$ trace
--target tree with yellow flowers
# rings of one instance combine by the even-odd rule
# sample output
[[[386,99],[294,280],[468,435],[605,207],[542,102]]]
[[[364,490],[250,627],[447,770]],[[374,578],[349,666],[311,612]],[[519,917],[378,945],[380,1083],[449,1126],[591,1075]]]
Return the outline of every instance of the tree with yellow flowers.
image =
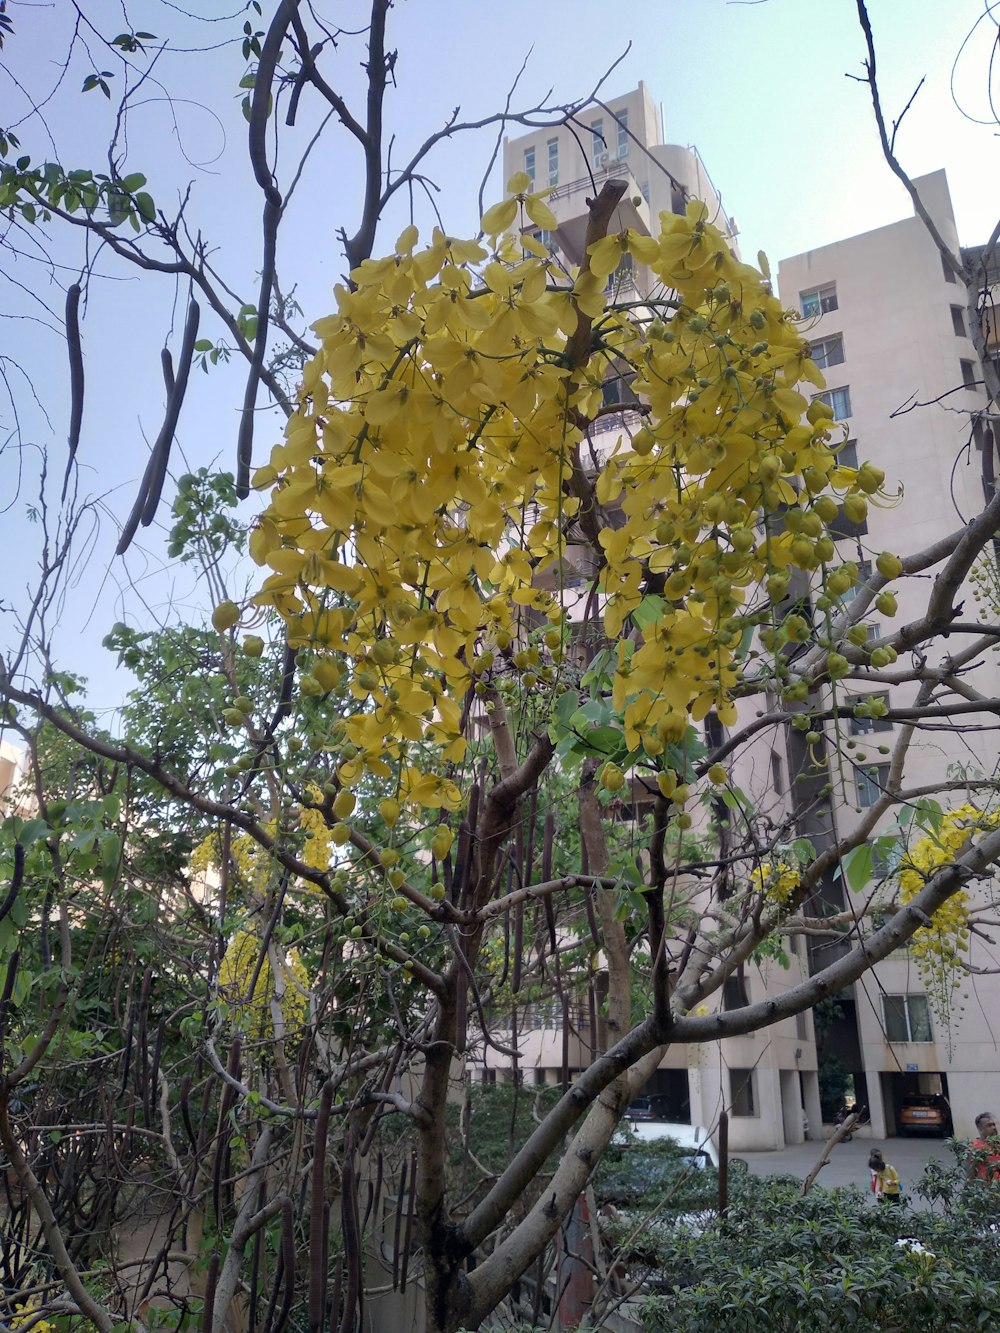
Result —
[[[132,1319],[195,1234],[203,1250],[185,1273],[204,1328],[221,1333],[243,1302],[267,1333],[306,1310],[310,1329],[399,1326],[416,1283],[421,1320],[435,1333],[477,1328],[497,1309],[516,1320],[522,1279],[546,1265],[628,1107],[673,1048],[708,1048],[801,1015],[907,943],[943,997],[964,965],[976,898],[1000,855],[992,781],[968,772],[938,781],[939,819],[911,826],[907,759],[919,722],[1000,707],[970,694],[960,676],[990,638],[986,615],[939,664],[967,576],[998,526],[998,501],[928,551],[872,551],[872,573],[837,553],[836,524],[897,500],[898,480],[846,454],[800,319],[774,295],[766,259],[740,261],[697,199],[646,234],[621,223],[622,180],[593,189],[582,263],[568,270],[532,234],[556,227],[545,193],[517,174],[468,239],[411,222],[387,245],[383,218],[452,125],[429,137],[400,172],[386,170],[382,106],[391,71],[385,0],[375,0],[366,34],[367,114],[356,117],[319,68],[329,53],[302,6],[283,0],[261,31],[243,31],[249,159],[261,196],[264,248],[258,294],[235,302],[181,213],[169,220],[135,177],[5,165],[2,197],[23,222],[78,223],[124,263],[183,277],[192,291],[177,370],[167,355],[167,416],[119,550],[155,515],[191,367],[245,361],[236,472],[186,472],[172,503],[169,553],[198,579],[212,624],[144,635],[117,625],[108,642],[140,682],[116,737],[80,712],[34,619],[0,679],[10,722],[35,750],[40,727],[78,757],[35,785],[36,818],[9,817],[12,887],[0,910],[0,950],[9,984],[0,1001],[0,1142],[42,1228],[53,1281],[31,1309],[79,1312],[104,1333]],[[347,267],[329,309],[302,331],[277,275],[276,242],[299,176],[281,181],[269,138],[274,97],[294,99],[279,135],[291,137],[300,101],[314,97],[364,150],[361,214],[341,237]],[[139,1167],[154,1174],[170,1244],[118,1286],[90,1281],[80,1218],[61,1198],[65,1146],[29,1161],[16,1117],[35,1078],[65,1112],[89,1098],[122,1180]],[[559,1090],[492,1175],[476,1159],[469,1087],[492,1070],[521,1086],[540,1010],[557,1016]],[[847,724],[883,718],[899,723],[883,788],[845,834],[829,820],[830,782],[862,765]],[[755,745],[765,736],[782,745],[799,785],[763,811]],[[71,396],[82,414],[79,300],[66,294]],[[785,978],[757,1002],[719,1003],[751,967]],[[897,625],[896,587],[933,572],[921,615]],[[809,974],[794,941],[819,936],[838,944],[837,960]],[[639,297],[619,300],[613,279],[625,259],[643,276]],[[265,390],[287,419],[264,443],[257,399]],[[49,607],[69,547],[48,563],[36,607]],[[578,104],[523,113],[522,124],[573,121]],[[608,380],[629,385],[631,413],[603,400]],[[227,342],[198,336],[202,305],[219,320]],[[913,687],[906,708],[865,687]],[[837,877],[853,892],[842,911],[826,910]],[[39,1030],[28,996],[54,996]],[[875,886],[873,843],[891,864]],[[78,1086],[67,1095],[64,1050]]]

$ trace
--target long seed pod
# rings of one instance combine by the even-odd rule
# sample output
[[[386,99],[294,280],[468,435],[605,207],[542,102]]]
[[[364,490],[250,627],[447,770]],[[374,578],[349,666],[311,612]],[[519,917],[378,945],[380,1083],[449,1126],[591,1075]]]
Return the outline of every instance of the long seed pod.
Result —
[[[136,500],[124,527],[116,549],[116,555],[123,555],[128,549],[140,524],[148,527],[155,516],[166,475],[170,452],[187,386],[200,319],[200,308],[193,298],[189,303],[187,318],[183,335],[178,369],[167,403],[164,420],[149,457]]]
[[[410,1169],[410,1187],[407,1204],[406,1221],[400,1279],[400,1293],[405,1292],[407,1279],[415,1206],[416,1180],[416,1154],[411,1152]]]
[[[283,1288],[284,1260],[284,1249],[283,1244],[279,1249],[270,1296],[262,1327],[263,1333],[273,1333],[275,1313],[279,1295]]]
[[[230,1136],[230,1130],[228,1122],[229,1114],[235,1099],[235,1090],[230,1083],[226,1081],[220,1102],[218,1139],[216,1147],[213,1175],[213,1206],[218,1230],[222,1231],[222,1183]],[[238,1078],[241,1053],[241,1039],[238,1034],[232,1039],[227,1066],[228,1071],[233,1078]]]
[[[14,986],[19,966],[20,956],[20,949],[15,949],[8,959],[6,975],[3,990],[0,994],[0,1042],[2,1039],[6,1024],[7,1011],[10,1004]]]
[[[326,1295],[327,1261],[323,1235],[323,1213],[325,1190],[327,1139],[333,1092],[332,1082],[328,1081],[323,1084],[317,1113],[311,1181],[311,1197],[309,1251],[308,1325],[311,1333],[321,1333],[324,1323]]]
[[[13,907],[23,882],[25,863],[25,849],[22,843],[15,843],[13,872],[9,888],[0,907],[0,922],[5,919]]]
[[[152,976],[152,965],[147,965],[144,971],[141,985],[138,1015],[138,1027],[137,1040],[139,1057],[136,1069],[137,1096],[141,1098],[144,1128],[149,1128],[151,1121],[148,1038],[147,1022],[148,1016],[148,1005]]]
[[[158,1024],[148,1082],[148,1093],[150,1120],[152,1120],[152,1110],[159,1094],[158,1082],[165,1026],[165,1019],[161,1018]]]
[[[79,322],[79,306],[81,294],[81,285],[75,282],[67,289],[65,313],[66,339],[69,359],[71,400],[67,463],[61,495],[61,502],[65,501],[68,485],[80,439],[84,402],[84,367]]]
[[[265,1226],[258,1226],[254,1232],[253,1245],[251,1256],[250,1287],[248,1305],[248,1333],[255,1333],[262,1267]],[[265,1204],[265,1183],[262,1181],[258,1189],[257,1204],[257,1211],[262,1210]]]
[[[339,1327],[339,1317],[343,1278],[343,1267],[342,1260],[339,1255],[335,1264],[331,1299],[330,1303],[331,1325],[336,1321]]]
[[[364,1233],[372,1216],[373,1212],[377,1212],[381,1191],[383,1177],[384,1159],[381,1151],[377,1154],[376,1165],[376,1173],[374,1185],[370,1186],[365,1213],[361,1226]]]
[[[286,1198],[282,1204],[282,1233],[281,1237],[284,1278],[284,1289],[281,1309],[269,1333],[282,1333],[290,1318],[293,1302],[295,1286],[295,1253],[294,1230],[294,1213],[292,1201]]]
[[[128,1086],[131,1064],[132,1045],[136,1012],[135,1001],[130,1004],[124,1044],[124,1063],[121,1088],[119,1095],[123,1097]]]
[[[340,1173],[340,1223],[344,1236],[344,1260],[347,1264],[347,1289],[344,1294],[344,1313],[340,1321],[340,1333],[349,1333],[356,1328],[361,1298],[361,1237],[357,1214],[357,1173],[355,1167],[355,1146],[352,1141]]]
[[[211,1333],[214,1311],[216,1288],[220,1266],[220,1257],[219,1250],[214,1250],[210,1260],[206,1278],[206,1286],[201,1323],[201,1333]]]
[[[190,1096],[192,1080],[190,1073],[185,1073],[182,1077],[179,1089],[179,1097],[182,1122],[193,1152],[198,1153],[198,1141],[193,1128],[190,1111]]]
[[[392,1283],[394,1291],[398,1289],[399,1277],[399,1264],[402,1223],[408,1174],[408,1163],[404,1162],[401,1169],[400,1182],[397,1196],[394,1226]]]

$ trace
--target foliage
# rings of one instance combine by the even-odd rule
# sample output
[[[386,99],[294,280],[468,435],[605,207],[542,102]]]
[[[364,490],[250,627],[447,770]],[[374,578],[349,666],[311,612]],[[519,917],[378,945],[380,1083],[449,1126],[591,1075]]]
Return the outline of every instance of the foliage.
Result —
[[[762,1327],[808,1333],[852,1327],[891,1333],[911,1328],[921,1333],[986,1326],[1000,1316],[1000,1260],[983,1223],[960,1212],[948,1217],[874,1205],[858,1190],[813,1190],[803,1198],[797,1180],[744,1176],[734,1181],[730,1219],[697,1235],[669,1226],[644,1230],[636,1262],[658,1274],[654,1280],[663,1292],[644,1301],[643,1327],[688,1333],[717,1328],[754,1331]]]
[[[699,1168],[692,1165],[690,1152],[669,1138],[651,1142],[638,1142],[612,1146],[604,1156],[594,1178],[594,1191],[599,1205],[607,1203],[626,1209],[634,1217],[646,1211],[658,1215],[700,1212],[715,1208],[718,1203],[718,1174],[714,1167]]]
[[[570,717],[572,674],[564,665],[571,628],[565,585],[577,528],[582,526],[599,561],[604,633],[616,649],[611,701],[625,739],[625,765],[660,769],[664,749],[710,711],[732,724],[740,642],[747,626],[769,625],[765,645],[779,654],[798,622],[773,616],[795,569],[815,571],[838,596],[857,581],[857,565],[839,562],[827,526],[848,499],[862,513],[885,479],[876,468],[840,466],[831,410],[793,388],[803,378],[823,387],[805,342],[759,272],[735,260],[700,202],[665,220],[658,239],[625,231],[596,242],[576,280],[565,279],[531,235],[502,236],[524,210],[524,225],[556,225],[526,176],[510,182],[513,197],[488,212],[482,223],[492,245],[455,241],[438,231],[423,250],[412,226],[399,238],[394,255],[363,263],[338,292],[338,313],[316,325],[323,349],[305,368],[299,405],[255,486],[274,490],[249,543],[254,558],[271,571],[253,601],[279,610],[293,645],[306,645],[345,674],[359,709],[343,721],[341,780],[350,787],[366,770],[388,780],[387,754],[400,760],[399,795],[421,808],[457,807],[460,793],[445,772],[409,759],[414,745],[432,746],[439,766],[460,764],[469,748],[460,726],[464,696],[474,684],[483,697],[510,675],[542,696],[559,717]],[[602,461],[593,494],[581,492],[577,451],[600,406],[600,385],[610,366],[651,405],[641,430]],[[625,253],[648,266],[657,288],[638,313],[609,307],[603,282]],[[518,649],[531,611],[549,623],[543,643]],[[848,661],[831,650],[813,679],[842,675]],[[620,768],[609,760],[602,771],[606,788],[621,789]],[[595,332],[582,351],[576,347],[581,319]],[[760,509],[769,517],[763,539],[753,529]],[[620,506],[625,522],[611,523],[610,506]],[[767,587],[770,604],[752,592]]]
[[[625,180],[595,191],[578,265],[558,263],[534,235],[555,225],[548,203],[521,175],[472,240],[407,225],[391,254],[372,259],[383,214],[397,192],[425,185],[424,156],[460,128],[452,119],[401,165],[382,112],[397,57],[385,44],[388,0],[372,0],[369,25],[333,37],[309,6],[280,5],[259,32],[242,11],[215,29],[243,61],[233,106],[261,202],[260,268],[230,281],[186,191],[167,217],[169,189],[124,166],[139,63],[167,54],[143,31],[103,34],[108,70],[66,59],[100,111],[123,88],[101,174],[22,156],[0,165],[0,210],[41,248],[60,226],[84,241],[65,309],[71,404],[70,457],[57,518],[47,493],[36,513],[45,556],[18,643],[0,667],[5,723],[31,752],[31,803],[0,825],[0,858],[14,870],[0,902],[0,1134],[11,1185],[0,1248],[0,1319],[17,1320],[40,1265],[50,1285],[27,1319],[70,1318],[109,1333],[145,1291],[176,1291],[169,1256],[183,1253],[193,1296],[171,1295],[161,1322],[224,1328],[241,1302],[255,1328],[351,1326],[369,1282],[401,1291],[419,1270],[428,1329],[479,1327],[547,1251],[593,1176],[600,1195],[660,1210],[628,1262],[665,1263],[691,1315],[728,1327],[719,1296],[789,1308],[747,1261],[750,1206],[799,1294],[846,1256],[862,1276],[844,1305],[876,1318],[894,1281],[919,1328],[918,1284],[899,1256],[881,1286],[864,1267],[858,1232],[889,1242],[893,1218],[810,1202],[790,1245],[790,1199],[735,1181],[733,1220],[693,1245],[665,1217],[702,1202],[714,1176],[678,1176],[670,1149],[632,1147],[598,1167],[625,1109],[671,1045],[715,1041],[791,1017],[852,982],[930,919],[928,957],[956,959],[962,886],[1000,857],[996,822],[946,823],[942,855],[917,842],[903,868],[892,938],[864,913],[811,914],[837,871],[853,891],[869,883],[875,852],[905,836],[875,825],[909,800],[900,781],[840,838],[807,827],[844,720],[888,717],[881,699],[847,702],[858,685],[918,682],[920,708],[956,709],[948,679],[923,677],[973,559],[997,529],[992,509],[926,556],[871,552],[872,575],[838,554],[834,527],[890,500],[879,468],[845,465],[836,424],[798,319],[773,296],[765,259],[743,264],[697,200],[646,236],[618,221]],[[156,628],[116,624],[106,643],[136,682],[114,735],[80,704],[75,680],[57,670],[51,627],[75,567],[77,449],[84,406],[81,312],[98,284],[96,257],[192,291],[179,366],[163,351],[168,407],[127,531],[156,515],[189,369],[246,363],[236,473],[184,465],[165,549],[211,614]],[[360,148],[365,179],[356,231],[340,231],[348,275],[311,342],[277,273],[278,230],[328,121]],[[739,775],[761,730],[805,744],[804,794],[763,815]],[[488,1047],[512,1061],[533,1022],[565,1087],[468,1090]],[[767,1013],[718,1007],[725,983],[750,961],[790,969]],[[289,425],[254,481],[265,498],[249,525],[241,515],[264,388]],[[934,571],[933,592],[916,618],[871,645],[865,616],[896,614],[895,580]],[[136,1275],[106,1259],[148,1195],[163,1231]],[[358,119],[320,70],[363,41],[366,89]],[[795,930],[849,940],[851,952],[813,977],[785,943]],[[530,125],[576,123],[586,101],[521,116]],[[954,1306],[948,1257],[922,1282]],[[635,401],[626,413],[603,390],[626,382]],[[612,279],[627,259],[640,286],[628,294]],[[892,762],[901,773],[911,732],[901,727]],[[247,594],[244,552],[264,571]],[[198,301],[218,327],[198,338]]]
[[[935,912],[929,924],[921,926],[913,936],[910,949],[930,999],[942,1021],[951,1021],[953,994],[961,982],[969,938],[970,895],[964,890],[959,890]],[[1000,810],[984,811],[967,802],[934,820],[927,832],[906,850],[898,871],[900,898],[903,903],[911,901],[937,869],[951,862],[970,842],[974,835],[1000,826]]]

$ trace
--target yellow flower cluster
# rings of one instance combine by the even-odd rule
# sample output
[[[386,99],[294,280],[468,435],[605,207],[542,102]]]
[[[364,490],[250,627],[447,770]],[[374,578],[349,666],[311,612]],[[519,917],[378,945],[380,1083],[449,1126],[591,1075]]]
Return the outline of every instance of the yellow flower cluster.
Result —
[[[275,1033],[269,1005],[275,992],[275,979],[269,960],[265,959],[251,993],[250,985],[260,952],[261,938],[251,930],[240,929],[229,943],[220,968],[219,981],[220,993],[232,1008],[237,1026],[248,1029],[258,1038],[271,1037]],[[281,1003],[286,1035],[293,1035],[301,1029],[307,1015],[309,979],[304,965],[296,952],[292,951],[284,964],[284,992]]]
[[[249,834],[238,832],[233,835],[230,842],[231,863],[242,884],[259,894],[265,891],[273,864],[268,855]],[[333,840],[330,829],[321,810],[302,806],[297,813],[298,826],[306,836],[298,858],[310,867],[325,871],[330,868]],[[222,837],[217,831],[204,838],[192,853],[188,863],[189,873],[194,877],[205,877],[210,869],[218,870],[222,855]],[[275,820],[264,823],[265,831],[274,836],[278,827]],[[308,792],[310,798],[318,802],[322,795],[315,787]]]
[[[750,880],[752,888],[763,895],[768,902],[780,908],[787,907],[800,883],[800,874],[798,866],[784,860],[776,859],[756,866],[751,873]]]
[[[351,787],[367,772],[389,778],[393,760],[403,772],[399,799],[424,808],[456,808],[461,798],[446,769],[464,757],[463,706],[468,690],[497,652],[511,657],[528,609],[551,623],[555,643],[574,598],[564,588],[583,532],[598,560],[605,632],[618,647],[614,696],[631,752],[662,753],[664,743],[715,708],[724,723],[735,721],[736,658],[751,593],[761,585],[778,602],[795,567],[850,586],[857,568],[832,565],[836,548],[826,529],[846,499],[860,515],[884,480],[876,468],[839,466],[840,433],[824,403],[807,401],[795,387],[802,379],[824,385],[791,314],[782,310],[762,272],[735,259],[702,203],[691,203],[685,216],[662,214],[659,236],[620,231],[591,246],[588,267],[567,277],[535,239],[505,235],[522,209],[537,226],[554,227],[556,221],[523,175],[509,183],[514,197],[487,211],[483,241],[456,240],[437,230],[423,249],[414,226],[403,231],[392,255],[363,262],[336,291],[337,311],[314,326],[322,347],[305,368],[297,410],[254,484],[271,495],[250,539],[251,554],[267,574],[253,602],[279,611],[293,646],[310,649],[310,693],[319,677],[347,686],[357,705],[343,723],[340,782]],[[602,382],[609,372],[633,379],[645,420],[630,440],[619,439],[594,469],[580,445],[602,406]],[[650,275],[651,296],[616,310],[605,282],[627,254]],[[571,341],[582,315],[593,324],[582,362]],[[561,686],[558,669],[535,675],[531,678],[554,696]],[[653,616],[631,619],[647,593],[657,594]]]
[[[54,1333],[55,1325],[49,1319],[33,1319],[40,1305],[40,1297],[36,1295],[16,1305],[9,1324],[12,1329],[18,1329],[34,1320],[31,1324],[32,1333]]]
[[[968,945],[969,896],[964,890],[958,890],[931,916],[931,925],[919,927],[910,941],[910,949],[930,994],[943,994],[957,987],[960,966]],[[939,827],[918,840],[906,853],[898,872],[900,899],[903,904],[910,902],[939,868],[952,862],[976,833],[996,829],[1000,824],[1000,811],[982,811],[967,803],[945,814]]]

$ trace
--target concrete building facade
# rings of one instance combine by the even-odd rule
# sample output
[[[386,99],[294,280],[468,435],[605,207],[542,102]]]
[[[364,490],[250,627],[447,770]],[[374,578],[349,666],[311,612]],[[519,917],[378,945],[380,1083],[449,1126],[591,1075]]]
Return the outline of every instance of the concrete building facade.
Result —
[[[951,532],[981,510],[996,475],[986,396],[969,330],[969,294],[954,277],[918,216],[781,261],[777,288],[785,306],[799,311],[828,385],[823,395],[847,429],[844,462],[872,461],[901,491],[895,507],[872,508],[867,523],[838,525],[840,556],[858,561],[864,573],[882,549],[911,554]],[[987,972],[994,963],[990,946],[974,938],[969,962],[986,971],[964,1004],[957,992],[950,1017],[935,1011],[910,952],[892,957],[841,996],[818,1035],[812,1012],[750,1036],[670,1053],[645,1090],[660,1097],[666,1118],[714,1126],[724,1106],[730,1113],[730,1141],[735,1150],[773,1149],[823,1134],[818,1067],[834,1055],[851,1074],[858,1103],[869,1106],[873,1138],[895,1134],[900,1101],[911,1094],[938,1093],[948,1098],[957,1135],[971,1135],[976,1112],[1000,1100],[1000,1042],[991,1017],[1000,1007],[1000,980]],[[569,268],[581,262],[589,198],[612,176],[629,182],[615,225],[655,235],[659,212],[682,212],[689,198],[701,198],[736,250],[736,225],[730,220],[695,148],[665,144],[661,117],[647,87],[639,88],[586,114],[576,126],[537,131],[505,142],[505,177],[525,170],[538,190],[546,189],[558,228],[540,237]],[[586,1065],[601,1042],[596,1008],[581,1001],[566,1016],[558,1003],[537,1004],[522,1015],[518,1040],[520,1073],[528,1082],[551,1082]],[[920,789],[952,780],[946,808],[966,800],[962,785],[997,773],[997,738],[974,717],[969,728],[942,727],[922,732],[907,756],[906,787]],[[885,778],[879,746],[893,742],[892,723],[857,723],[858,749],[848,763],[827,745],[832,792],[821,837],[849,834]],[[739,776],[762,818],[776,824],[790,816],[795,779],[806,763],[800,739],[784,728],[760,735],[748,750]],[[740,973],[715,1003],[727,1007],[773,995],[827,964],[842,945],[800,936],[789,941],[787,968],[765,961]],[[920,197],[948,245],[959,254],[959,237],[943,170],[917,181]],[[640,423],[625,396],[620,413],[597,422],[594,452],[599,457]],[[963,676],[967,685],[991,699],[1000,695],[1000,658],[991,653]],[[899,624],[915,616],[926,599],[926,581],[902,580],[899,590]],[[510,1077],[505,1057],[486,1047],[482,1077]],[[638,300],[647,290],[641,267],[613,275],[618,288],[633,286]],[[822,888],[827,907],[845,906],[848,894],[836,876]],[[898,707],[913,702],[916,686],[876,689]],[[873,614],[868,634],[874,639],[888,626]],[[883,894],[891,898],[893,880],[884,876]],[[620,401],[609,383],[605,402]]]
[[[799,309],[829,387],[826,397],[848,429],[849,454],[884,469],[889,487],[901,488],[895,508],[872,508],[862,530],[847,531],[838,545],[844,558],[871,562],[882,549],[907,554],[922,550],[971,520],[992,496],[993,440],[986,427],[989,406],[970,333],[969,294],[947,265],[920,217],[912,217],[781,261],[777,279],[784,304]],[[948,1098],[957,1135],[971,1135],[975,1114],[1000,1100],[1000,1056],[993,1016],[1000,1002],[1000,979],[987,973],[954,993],[950,1013],[932,1003],[910,950],[887,959],[841,998],[842,1015],[830,1033],[833,1048],[855,1078],[858,1098],[870,1107],[873,1136],[894,1135],[901,1098],[916,1094],[939,1094]],[[917,790],[950,781],[954,787],[939,799],[945,809],[990,798],[974,784],[997,775],[998,747],[989,712],[921,731],[907,755],[904,787]],[[891,746],[899,728],[882,721],[857,728],[869,762],[831,765],[834,832],[849,833],[877,794],[888,770],[878,745]],[[959,255],[959,240],[944,170],[915,181],[918,194],[952,253]],[[961,676],[964,686],[992,699],[1000,693],[1000,658],[988,651]],[[927,600],[927,579],[900,580],[898,624],[916,617]],[[990,943],[973,935],[968,962],[976,969],[997,966]],[[973,640],[960,630],[926,655],[931,667]],[[893,707],[914,703],[916,685],[880,689]],[[966,587],[968,622],[977,620],[973,588]],[[873,637],[889,627],[876,614],[869,630]],[[813,949],[814,966],[824,962],[822,943]],[[989,901],[990,885],[978,889],[983,906]],[[840,882],[827,890],[844,902]]]

